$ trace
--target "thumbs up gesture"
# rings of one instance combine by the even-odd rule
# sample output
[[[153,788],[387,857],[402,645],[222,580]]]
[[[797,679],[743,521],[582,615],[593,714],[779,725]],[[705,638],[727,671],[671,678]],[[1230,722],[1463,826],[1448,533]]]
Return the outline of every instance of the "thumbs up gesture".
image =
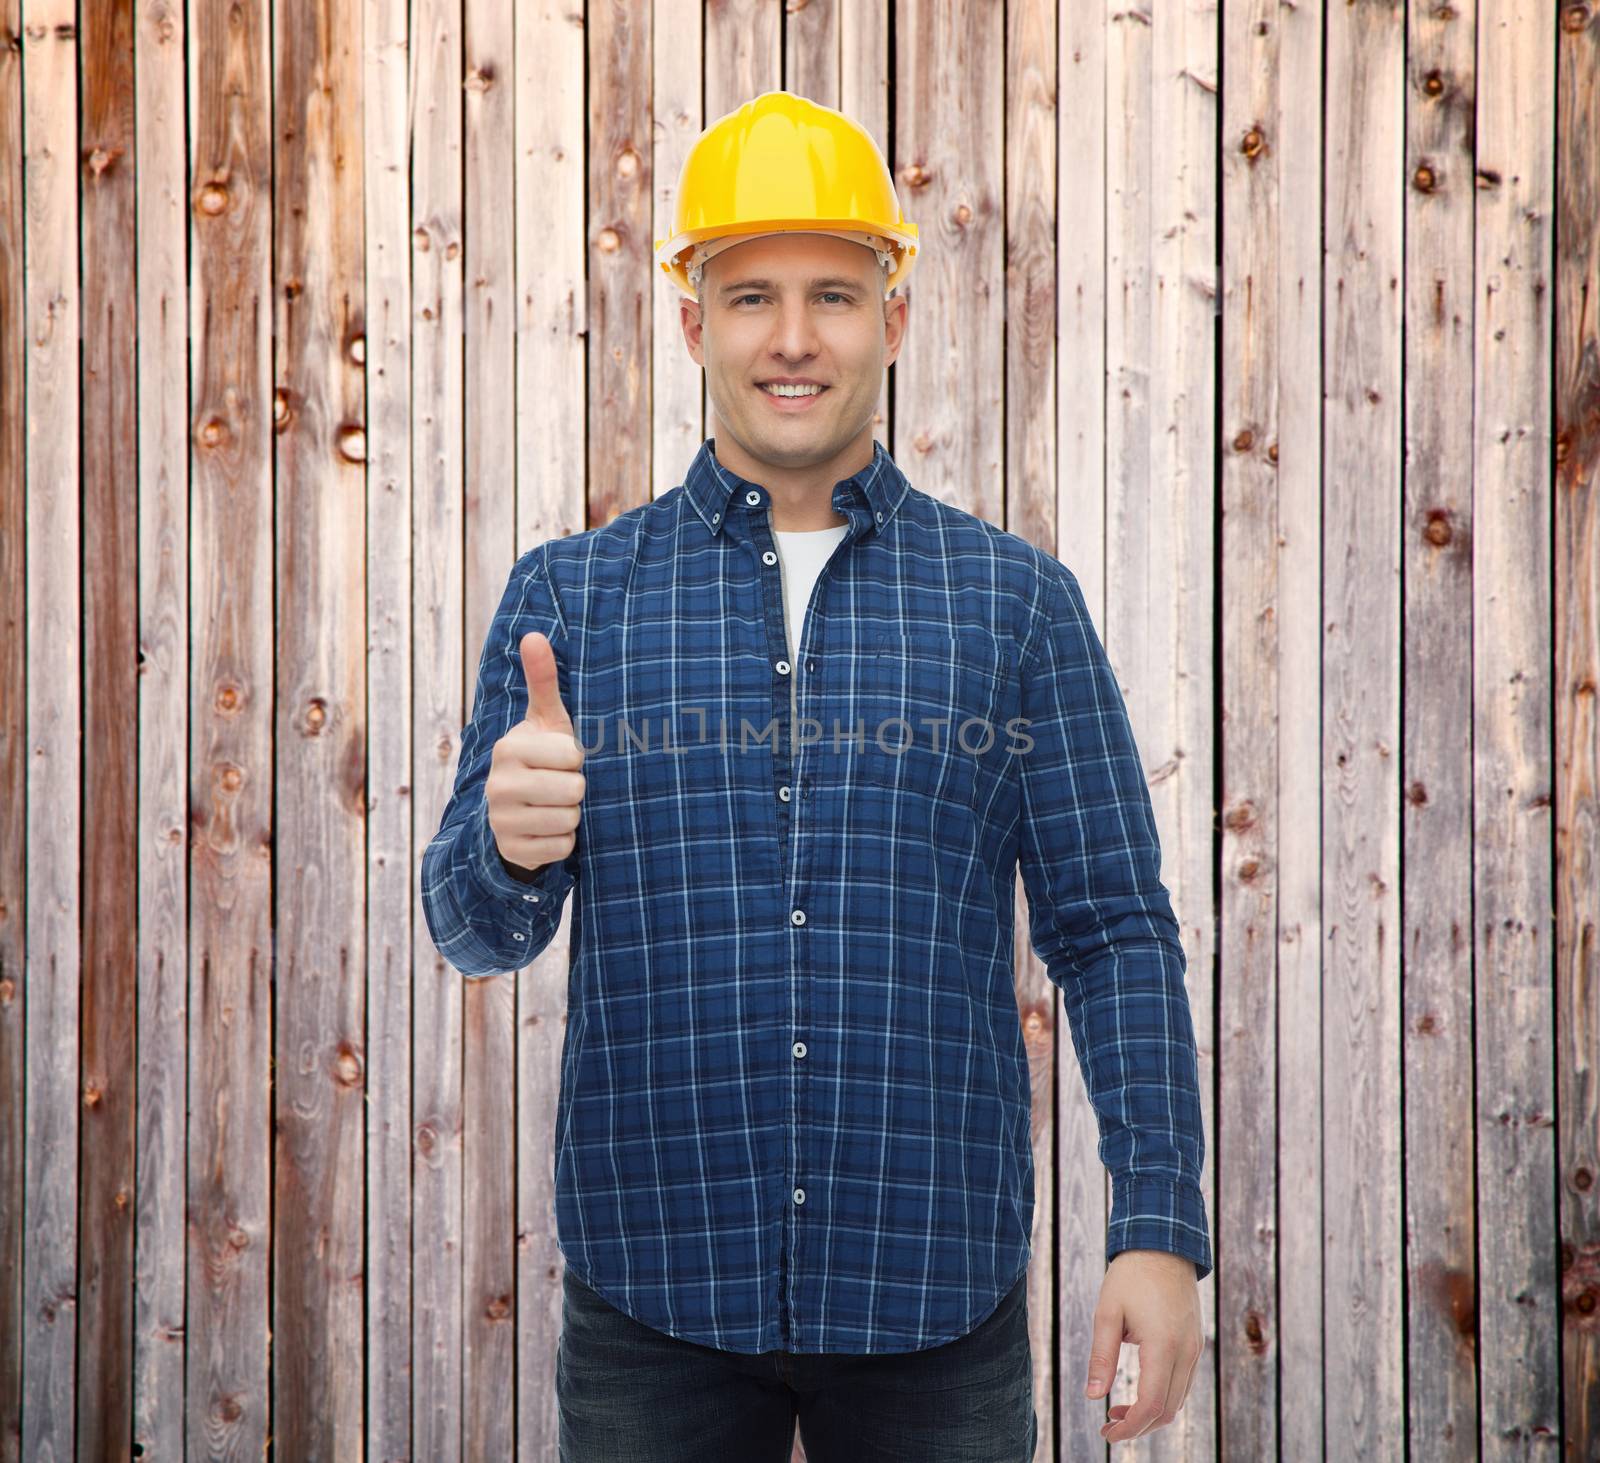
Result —
[[[536,872],[566,857],[573,849],[586,782],[580,770],[584,755],[560,695],[554,653],[545,635],[530,631],[519,644],[528,691],[527,715],[495,743],[486,784],[488,819],[502,858],[522,869]]]

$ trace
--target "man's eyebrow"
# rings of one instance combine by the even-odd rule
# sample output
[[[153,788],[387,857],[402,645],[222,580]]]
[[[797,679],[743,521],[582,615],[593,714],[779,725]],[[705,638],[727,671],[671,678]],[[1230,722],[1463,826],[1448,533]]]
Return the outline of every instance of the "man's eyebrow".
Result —
[[[808,287],[813,290],[825,288],[844,287],[859,291],[864,287],[859,280],[848,277],[832,276],[812,279]],[[764,279],[746,279],[721,286],[720,291],[724,295],[739,290],[751,289],[772,290],[776,287],[772,281]]]

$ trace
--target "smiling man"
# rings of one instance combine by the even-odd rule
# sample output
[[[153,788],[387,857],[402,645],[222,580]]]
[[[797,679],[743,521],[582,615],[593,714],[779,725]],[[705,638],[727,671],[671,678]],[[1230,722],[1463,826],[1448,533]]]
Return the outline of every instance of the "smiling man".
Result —
[[[1120,692],[1073,574],[1048,552],[913,487],[872,432],[883,372],[906,343],[905,282],[917,243],[871,136],[839,112],[781,91],[751,101],[702,133],[679,178],[676,231],[657,253],[678,289],[687,353],[704,370],[714,423],[678,486],[601,527],[538,545],[518,559],[485,644],[453,793],[422,866],[422,905],[439,951],[469,977],[522,968],[550,943],[569,893],[574,910],[554,1166],[557,1237],[566,1262],[556,1374],[562,1459],[784,1463],[798,1423],[811,1463],[882,1457],[1030,1460],[1037,1444],[1026,1294],[1034,1204],[1030,1075],[1014,991],[1013,883],[1021,868],[1032,944],[1059,989],[1114,1185],[1105,1274],[1086,1361],[1086,1395],[1105,1396],[1125,1340],[1141,1348],[1138,1400],[1108,1410],[1107,1439],[1132,1438],[1174,1419],[1204,1348],[1197,1285],[1211,1270],[1195,1039],[1146,780]]]

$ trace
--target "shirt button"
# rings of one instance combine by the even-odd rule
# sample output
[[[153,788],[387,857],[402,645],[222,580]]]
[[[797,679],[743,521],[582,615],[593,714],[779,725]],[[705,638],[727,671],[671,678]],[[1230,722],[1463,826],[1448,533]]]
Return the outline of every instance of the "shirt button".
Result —
[[[779,788],[778,795],[781,800],[786,802],[790,800],[790,787],[786,785]]]
[[[712,514],[712,521],[717,523],[720,519],[720,511]]]
[[[802,1205],[805,1201],[805,1192],[802,1187],[794,1189],[793,1197],[796,1205]]]
[[[768,550],[763,553],[762,557],[764,564],[771,565],[777,562],[777,556],[774,551]]]
[[[804,1041],[798,1041],[794,1043],[792,1050],[795,1058],[804,1058],[806,1054],[806,1047]]]
[[[513,938],[516,940],[521,941],[525,939],[525,934],[518,932],[513,932]]]
[[[536,893],[526,893],[521,897],[528,902],[538,902],[540,896]]]
[[[797,908],[791,912],[791,922],[795,925],[802,925],[806,922],[806,917],[803,910]]]
[[[760,492],[753,490],[747,492],[745,500],[748,504],[753,506],[759,504],[761,500]]]
[[[876,513],[876,517],[877,521],[882,522],[884,514],[880,511]]]
[[[788,674],[792,668],[787,660],[781,659],[775,663],[775,668],[779,674]]]

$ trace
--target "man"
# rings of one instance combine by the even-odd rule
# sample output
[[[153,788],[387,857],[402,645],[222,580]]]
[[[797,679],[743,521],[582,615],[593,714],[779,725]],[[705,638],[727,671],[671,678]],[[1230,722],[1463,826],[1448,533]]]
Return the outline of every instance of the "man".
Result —
[[[867,1457],[1031,1459],[1036,1443],[1025,1290],[1033,1205],[1029,1074],[1013,987],[1013,888],[1019,863],[1029,900],[1031,941],[1064,999],[1115,1194],[1085,1394],[1106,1395],[1125,1339],[1140,1346],[1139,1395],[1101,1430],[1120,1441],[1172,1421],[1204,1347],[1197,1288],[1212,1264],[1200,1179],[1204,1151],[1192,1024],[1146,782],[1120,693],[1074,577],[1054,556],[912,487],[871,431],[883,373],[905,344],[904,280],[916,242],[872,138],[839,113],[781,91],[757,98],[705,131],[685,165],[664,265],[682,290],[683,338],[706,379],[715,425],[679,486],[602,527],[542,544],[519,558],[487,639],[453,795],[422,864],[424,910],[438,949],[467,976],[521,968],[548,944],[572,893],[569,1007],[556,1121],[556,1208],[566,1287],[556,1374],[563,1458],[786,1460],[797,1418],[811,1463]]]

